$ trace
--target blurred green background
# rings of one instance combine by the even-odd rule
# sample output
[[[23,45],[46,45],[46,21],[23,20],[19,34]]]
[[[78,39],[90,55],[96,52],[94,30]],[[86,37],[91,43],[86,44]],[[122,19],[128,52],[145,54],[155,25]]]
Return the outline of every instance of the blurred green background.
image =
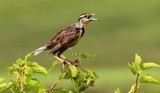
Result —
[[[23,58],[27,54],[38,48],[52,38],[57,32],[66,27],[76,22],[79,15],[83,13],[96,13],[97,15],[93,16],[101,21],[90,23],[88,26],[84,36],[79,43],[79,44],[64,53],[68,58],[73,59],[71,55],[73,52],[84,53],[96,54],[97,56],[92,59],[87,59],[83,61],[82,65],[85,67],[96,71],[100,78],[95,82],[95,87],[87,89],[88,93],[112,93],[116,88],[120,88],[126,93],[134,82],[134,77],[128,68],[127,63],[134,61],[134,54],[137,53],[142,57],[144,62],[146,61],[159,63],[160,59],[160,0],[0,0],[0,45],[0,77],[8,77],[6,72],[6,68],[12,65],[15,60],[19,58]],[[55,59],[50,55],[46,54],[49,52],[45,52],[35,57],[31,60],[38,61],[40,65],[45,66],[47,69]],[[140,88],[141,93],[160,93],[159,86],[152,84],[143,84]],[[57,75],[59,68],[57,68],[55,73],[53,73],[53,76],[47,78],[43,76],[38,76],[48,88],[54,80]],[[151,70],[145,73],[151,72],[153,76],[160,77],[159,69]],[[62,80],[59,85],[70,86],[70,89],[74,87],[69,83],[64,84]]]

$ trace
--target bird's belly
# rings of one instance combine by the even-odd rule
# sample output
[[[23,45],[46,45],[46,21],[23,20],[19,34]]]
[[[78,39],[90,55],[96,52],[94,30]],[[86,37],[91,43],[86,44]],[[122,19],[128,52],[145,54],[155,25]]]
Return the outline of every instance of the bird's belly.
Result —
[[[75,45],[79,42],[80,38],[78,39],[73,41],[67,44],[66,43],[66,47],[71,47]]]

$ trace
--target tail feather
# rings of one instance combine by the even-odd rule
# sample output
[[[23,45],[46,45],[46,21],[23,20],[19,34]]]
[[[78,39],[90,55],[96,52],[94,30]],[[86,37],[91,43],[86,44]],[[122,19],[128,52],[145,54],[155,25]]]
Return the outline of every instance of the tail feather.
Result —
[[[42,46],[44,47],[41,47],[31,53],[35,56],[39,54],[44,50],[46,49],[46,46]]]

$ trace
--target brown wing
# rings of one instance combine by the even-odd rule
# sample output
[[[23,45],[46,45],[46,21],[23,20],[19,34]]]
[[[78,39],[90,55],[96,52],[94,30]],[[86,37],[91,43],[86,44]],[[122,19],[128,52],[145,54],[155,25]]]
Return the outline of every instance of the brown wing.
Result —
[[[62,30],[55,35],[49,42],[44,45],[47,46],[47,49],[51,49],[50,53],[51,53],[55,52],[59,50],[74,39],[74,37],[77,32],[77,27],[76,29],[75,25],[72,25],[66,28],[67,29]]]

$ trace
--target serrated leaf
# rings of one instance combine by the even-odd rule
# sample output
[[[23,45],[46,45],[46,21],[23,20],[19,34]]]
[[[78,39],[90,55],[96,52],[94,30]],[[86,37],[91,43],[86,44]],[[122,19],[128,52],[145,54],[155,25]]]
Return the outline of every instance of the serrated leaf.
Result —
[[[78,73],[78,71],[76,67],[77,66],[71,65],[69,67],[71,74],[72,77],[76,77]]]
[[[116,93],[124,93],[118,88],[113,92]]]
[[[13,83],[11,81],[10,83],[6,84],[8,83],[4,83],[0,84],[0,92],[2,92],[8,89],[12,86]]]
[[[156,64],[157,63],[153,63],[149,62],[151,63],[143,63],[142,66],[143,71],[144,70],[153,68],[157,68],[160,67],[160,65]]]
[[[141,57],[137,54],[135,54],[135,63],[137,64],[141,64],[142,60]]]
[[[0,83],[2,83],[5,79],[6,78],[0,78]]]
[[[131,71],[135,76],[137,73],[135,69],[132,64],[128,63],[128,65]]]
[[[84,58],[92,58],[96,56],[97,55],[85,54],[87,53],[83,54],[85,53],[81,54],[81,57]]]
[[[33,62],[28,62],[28,64],[27,65],[31,68],[34,73],[39,73],[45,75],[49,74],[48,73],[48,71],[43,67],[38,64],[39,63]]]
[[[40,88],[44,88],[44,87],[39,80],[38,80],[34,78],[31,79],[33,80],[28,81],[26,86],[24,87],[25,89],[25,91],[35,90],[39,90]]]
[[[60,62],[56,60],[56,61],[53,62],[52,65],[48,71],[49,72],[53,70],[57,65],[61,63],[62,62]]]
[[[141,83],[147,83],[160,84],[160,79],[158,79],[148,75],[144,75],[146,76],[141,77],[140,80]]]

